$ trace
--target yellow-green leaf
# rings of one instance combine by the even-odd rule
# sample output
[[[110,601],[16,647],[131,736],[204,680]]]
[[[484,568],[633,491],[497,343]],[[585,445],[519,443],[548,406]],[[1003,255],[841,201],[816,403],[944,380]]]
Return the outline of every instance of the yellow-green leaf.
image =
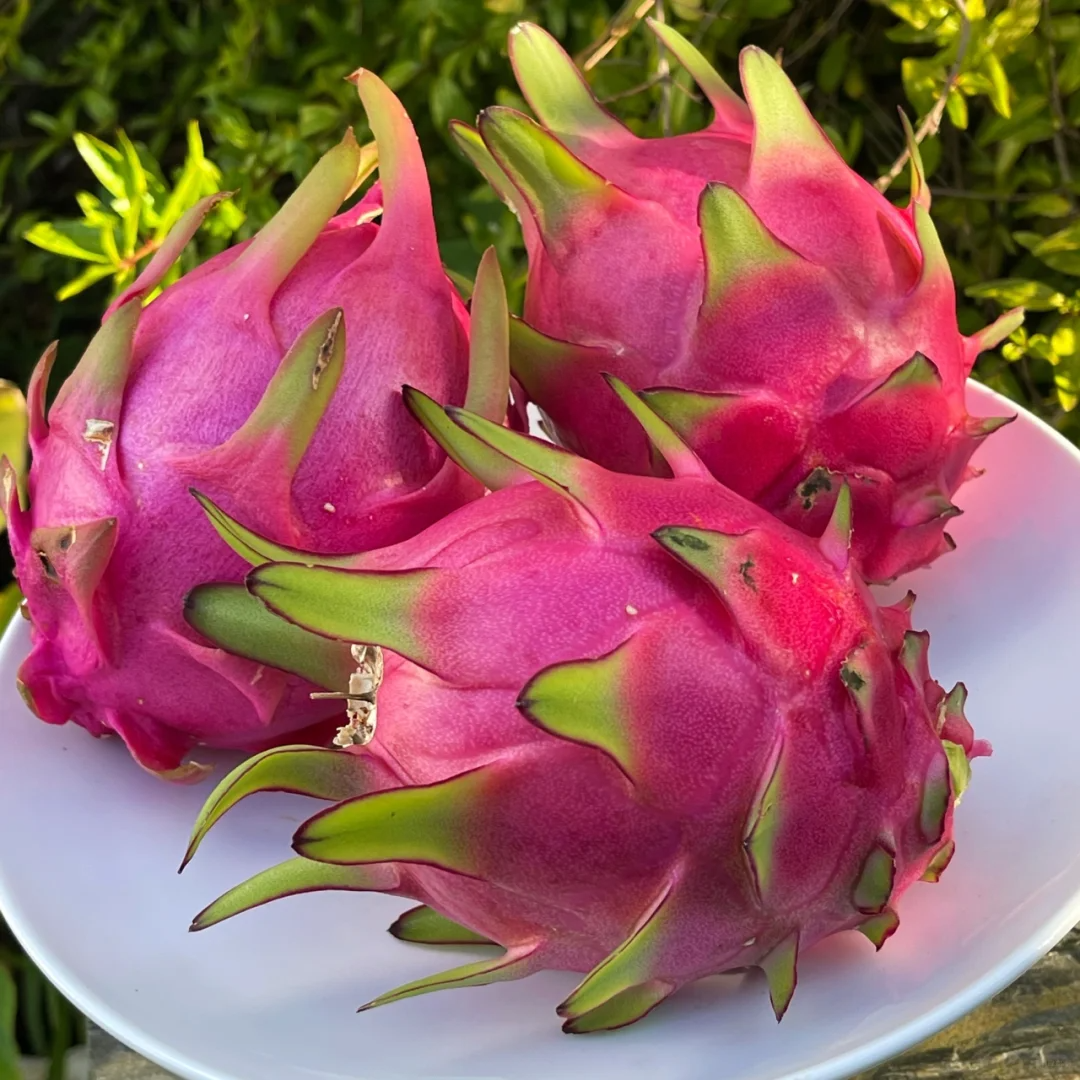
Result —
[[[39,222],[24,233],[23,238],[28,242],[53,253],[80,260],[99,263],[107,263],[111,261],[103,250],[102,231],[82,222],[72,221]]]

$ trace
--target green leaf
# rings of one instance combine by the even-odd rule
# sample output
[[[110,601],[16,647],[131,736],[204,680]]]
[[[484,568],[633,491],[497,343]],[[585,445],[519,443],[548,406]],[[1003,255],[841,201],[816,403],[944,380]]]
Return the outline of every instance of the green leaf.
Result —
[[[184,163],[175,185],[160,215],[153,239],[156,243],[160,243],[184,213],[194,205],[204,193],[202,189],[203,169],[205,160],[203,144],[197,121],[190,121],[187,131],[187,152]]]
[[[123,156],[118,150],[99,139],[86,133],[78,132],[73,137],[78,152],[102,185],[114,198],[125,198],[127,193],[121,171]]]
[[[109,276],[115,272],[114,267],[110,265],[93,265],[58,289],[55,295],[57,300],[63,301],[81,293],[104,278]]]
[[[0,962],[0,1080],[20,1080],[22,1074],[19,1063],[20,1054],[15,1035],[17,996],[16,985],[11,973],[4,964]]]
[[[0,593],[0,632],[6,627],[22,602],[23,596],[17,583],[11,582]]]
[[[1080,36],[1070,44],[1058,65],[1057,74],[1060,93],[1066,98],[1080,88]]]
[[[1057,218],[1066,216],[1071,213],[1073,208],[1068,198],[1056,193],[1045,193],[1034,197],[1024,202],[1016,212],[1017,217],[1040,216]]]
[[[1041,11],[1041,0],[1009,0],[1006,10],[999,13],[993,20],[987,38],[996,53],[1002,58],[1017,49],[1036,29]]]
[[[125,257],[132,257],[138,245],[139,228],[147,187],[147,177],[144,167],[134,146],[123,131],[118,131],[118,140],[122,153],[123,171],[122,175],[125,191],[125,198],[114,203],[114,208],[121,213],[123,225],[123,250]]]
[[[284,117],[290,117],[296,114],[303,100],[298,90],[277,86],[255,86],[236,95],[235,101],[251,112],[262,115],[278,115]]]
[[[1023,231],[1014,233],[1014,238],[1050,267],[1060,272],[1080,277],[1080,221],[1075,223],[1046,237]]]
[[[946,103],[946,109],[950,118],[955,126],[962,130],[968,127],[968,105],[963,93],[954,88],[949,94]]]
[[[336,130],[343,125],[342,111],[336,106],[327,104],[314,103],[301,106],[299,113],[299,134],[301,138],[307,138],[330,131]]]
[[[917,30],[926,30],[930,25],[947,17],[953,11],[947,0],[885,0],[885,6],[895,15]]]
[[[983,283],[965,288],[965,295],[978,299],[993,299],[1006,308],[1022,306],[1031,310],[1042,311],[1059,309],[1065,302],[1065,295],[1042,282],[1018,278],[1008,278]]]
[[[820,89],[829,95],[837,90],[844,78],[848,67],[852,34],[847,31],[836,36],[823,53],[817,67],[817,83]]]
[[[751,15],[763,19],[774,19],[786,14],[793,9],[793,0],[748,0],[748,10]]]
[[[112,262],[102,248],[102,231],[79,221],[59,221],[54,223],[46,222],[39,222],[23,234],[23,238],[30,243],[53,253],[84,261],[99,263]]]
[[[989,80],[991,87],[989,97],[994,109],[1002,116],[1006,118],[1011,117],[1010,88],[1009,82],[1003,66],[998,58],[992,53],[987,53],[983,61],[982,67]]]
[[[448,76],[440,75],[432,83],[429,98],[429,104],[432,120],[439,130],[445,130],[450,121],[455,119],[473,122],[475,118],[475,110],[456,82]]]
[[[963,794],[970,782],[971,774],[971,768],[969,760],[963,747],[947,740],[942,740],[948,761],[949,769],[951,775],[955,804],[959,805]]]
[[[1077,356],[1080,345],[1080,321],[1074,318],[1065,320],[1055,329],[1051,336],[1051,347],[1061,360],[1068,360]]]
[[[390,89],[397,92],[404,88],[413,78],[423,70],[423,66],[417,59],[401,59],[391,64],[382,72],[381,77]]]

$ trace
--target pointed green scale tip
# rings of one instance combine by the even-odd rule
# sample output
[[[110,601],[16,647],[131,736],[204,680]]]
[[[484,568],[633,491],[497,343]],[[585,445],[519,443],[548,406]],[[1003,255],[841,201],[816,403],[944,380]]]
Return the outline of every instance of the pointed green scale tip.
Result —
[[[928,631],[916,631],[910,630],[905,632],[899,655],[900,664],[911,680],[914,687],[921,693],[929,676],[928,659],[930,637]]]
[[[470,306],[470,350],[468,383],[464,407],[468,411],[495,422],[500,422],[505,418],[509,401],[509,317],[504,283],[495,248],[490,246],[481,258]]]
[[[351,127],[341,141],[321,158],[275,215],[255,236],[248,247],[228,270],[229,277],[245,283],[250,275],[258,275],[259,293],[269,295],[282,283],[354,187],[364,159]]]
[[[48,435],[49,431],[46,410],[48,384],[58,351],[58,341],[53,341],[45,350],[35,366],[28,385],[26,397],[26,412],[29,438],[36,445],[42,443]],[[23,441],[19,438],[18,443],[21,451]]]
[[[613,375],[604,372],[605,380],[641,426],[649,440],[667,463],[675,477],[713,480],[712,475],[694,451],[683,441],[672,427],[624,382]]]
[[[960,745],[944,739],[942,743],[947,757],[954,798],[955,805],[959,805],[963,795],[970,783],[971,775],[971,765],[965,749]]]
[[[184,869],[209,831],[225,813],[247,796],[266,791],[281,791],[334,801],[353,797],[361,793],[369,782],[367,772],[357,756],[340,751],[308,746],[291,746],[271,749],[255,755],[239,765],[222,780],[208,798],[198,816],[180,870]]]
[[[682,438],[692,438],[695,431],[704,423],[722,414],[742,400],[742,395],[722,393],[715,394],[658,387],[641,391],[640,395],[653,411],[669,424]]]
[[[196,916],[189,929],[194,932],[206,929],[236,915],[277,899],[308,892],[333,890],[346,891],[386,891],[396,886],[398,877],[391,868],[339,867],[298,858],[293,858],[261,872],[237,886],[212,903]]]
[[[1025,310],[1020,306],[1004,313],[993,322],[976,333],[969,338],[973,352],[972,359],[981,352],[995,348],[1009,337],[1023,325],[1025,318]]]
[[[732,286],[741,280],[772,267],[793,263],[799,257],[782,243],[769,231],[742,197],[725,183],[713,182],[706,186],[699,200],[698,217],[705,263],[703,306],[710,309],[716,306]]]
[[[290,482],[312,439],[336,389],[342,372],[346,350],[346,333],[342,308],[334,308],[314,319],[298,336],[281,361],[259,402],[241,428],[219,447],[209,452],[220,459],[235,453],[245,463],[261,448],[284,434],[287,455],[281,467],[281,478]]]
[[[426,667],[427,654],[416,633],[415,627],[425,589],[440,572],[430,569],[395,572],[364,572],[289,563],[274,563],[255,568],[247,578],[248,589],[275,613],[291,622],[324,636],[340,640],[384,646]]]
[[[629,131],[598,103],[582,74],[554,37],[535,24],[523,22],[514,26],[509,35],[509,54],[517,81],[530,107],[544,126],[554,132],[599,139],[627,139]]]
[[[558,231],[566,219],[583,199],[606,199],[616,190],[601,176],[578,159],[553,135],[522,114],[510,108],[496,106],[481,112],[478,123],[481,137],[498,164],[525,198],[537,219],[542,232],[548,237]]]
[[[782,747],[776,754],[775,759],[768,773],[768,779],[760,795],[751,809],[744,834],[743,847],[748,860],[754,885],[759,899],[764,900],[772,883],[775,849],[781,820],[780,799],[782,787],[781,765],[783,757]]]
[[[887,905],[892,892],[895,869],[893,853],[879,843],[872,849],[865,862],[853,894],[853,903],[857,910],[865,914],[880,914]]]
[[[625,941],[589,973],[557,1009],[557,1014],[567,1019],[575,1020],[604,1006],[625,991],[648,982],[654,977],[652,971],[674,918],[672,909],[673,883],[668,881],[649,912]]]
[[[132,284],[111,302],[105,313],[106,318],[133,298],[145,296],[158,286],[201,226],[206,217],[220,204],[231,197],[236,192],[219,192],[204,197],[186,211],[177,221],[153,255],[150,261]]]
[[[375,172],[379,166],[379,151],[375,139],[359,145],[359,160],[356,176],[352,188],[346,197],[352,196]],[[370,209],[362,216],[355,219],[355,224],[361,224],[372,220],[381,215],[383,207],[379,205]]]
[[[943,722],[949,718],[956,717],[966,720],[965,711],[968,695],[966,685],[958,681],[943,700],[940,709]]]
[[[942,385],[942,378],[936,365],[920,352],[915,352],[909,360],[894,370],[880,387],[871,393],[889,392],[923,386],[937,388]]]
[[[967,434],[979,440],[985,439],[990,435],[1013,422],[1018,418],[1018,414],[1003,417],[968,417],[965,428]]]
[[[565,373],[590,367],[598,370],[609,355],[600,349],[577,345],[544,335],[517,317],[511,317],[509,330],[511,370],[529,395],[541,397],[543,388],[558,384]]]
[[[644,983],[628,988],[591,1011],[565,1021],[562,1027],[563,1032],[570,1034],[586,1034],[617,1029],[630,1025],[643,1017],[674,992],[675,984],[661,979],[652,979]]]
[[[371,131],[378,149],[379,173],[383,194],[382,220],[378,240],[384,244],[393,239],[406,245],[416,265],[425,268],[438,266],[439,259],[429,182],[419,142],[409,116],[398,98],[374,72],[359,68],[347,78],[355,87],[362,102]]]
[[[413,943],[435,945],[466,945],[470,944],[493,945],[493,941],[449,919],[427,905],[419,905],[403,913],[389,928],[389,933],[397,939]]]
[[[927,520],[948,520],[963,514],[963,510],[957,506],[943,493],[939,493],[925,500]]]
[[[652,533],[653,538],[677,559],[700,576],[723,596],[728,596],[732,589],[735,577],[730,571],[734,546],[739,536],[681,526],[663,526]],[[737,575],[738,580],[752,591],[757,591],[751,574],[748,569]]]
[[[939,236],[928,209],[924,206],[917,204],[913,207],[916,235],[923,258],[923,267],[919,281],[915,286],[916,291],[928,285],[933,285],[935,278],[952,278],[947,257]]]
[[[864,747],[869,747],[875,733],[875,720],[873,710],[873,695],[875,678],[867,662],[864,647],[860,645],[850,653],[840,667],[840,679],[848,691],[855,705],[858,724]]]
[[[745,103],[694,45],[670,24],[658,22],[655,18],[647,17],[647,26],[690,75],[709,101],[715,112],[717,125],[727,131],[743,131],[751,122],[750,111]]]
[[[522,218],[527,212],[527,205],[507,174],[491,154],[478,131],[461,121],[455,120],[450,122],[450,131],[459,149],[489,184],[503,202]]]
[[[490,490],[498,490],[528,478],[527,474],[504,455],[454,422],[443,408],[431,398],[412,387],[406,385],[402,390],[403,398],[408,409],[451,460]]]
[[[920,832],[927,843],[932,845],[939,842],[944,832],[950,797],[949,771],[946,756],[944,754],[933,757],[924,782],[919,821]]]
[[[362,795],[317,814],[299,827],[292,843],[297,854],[323,862],[347,864],[406,862],[426,864],[469,876],[478,876],[476,827],[491,789],[495,766],[480,767],[441,782]]]
[[[230,548],[253,566],[258,566],[267,563],[283,563],[294,562],[306,565],[349,566],[355,561],[356,556],[334,556],[309,553],[276,544],[243,526],[195,488],[189,488],[189,492],[201,506],[219,536]]]
[[[914,591],[909,589],[901,599],[891,606],[895,609],[907,613],[913,610],[917,597]]]
[[[470,302],[475,282],[463,274],[443,264],[443,270],[444,272],[453,285],[463,303],[467,304]]]
[[[955,851],[955,842],[950,838],[935,854],[931,859],[921,878],[922,882],[937,883],[944,871],[950,863]]]
[[[536,957],[538,946],[534,944],[508,950],[498,958],[480,961],[460,966],[441,973],[408,983],[376,998],[359,1008],[357,1012],[362,1012],[411,997],[446,989],[482,986],[498,982],[514,980],[526,977],[538,969],[539,963]]]
[[[77,398],[80,415],[71,418],[71,427],[82,434],[87,420],[109,421],[114,425],[118,422],[125,388],[132,367],[134,334],[142,311],[139,297],[135,297],[108,315],[88,345],[74,372],[59,389],[52,408],[53,421],[64,412],[70,401]],[[113,455],[103,454],[103,465]]]
[[[829,522],[819,540],[819,548],[826,559],[840,572],[845,571],[849,565],[853,523],[852,518],[852,499],[849,485],[845,480],[841,485]]]
[[[766,976],[769,988],[770,999],[777,1021],[781,1021],[791,1002],[797,983],[798,935],[796,931],[771,950],[761,961],[760,965]]]
[[[302,629],[274,615],[240,583],[211,583],[196,587],[185,598],[184,617],[189,625],[220,648],[249,660],[298,675],[317,686],[333,691],[344,689],[355,666],[347,647]]]
[[[460,409],[449,407],[445,410],[453,421],[469,433],[476,436],[527,472],[534,478],[566,498],[573,504],[584,527],[592,533],[599,534],[602,527],[582,497],[585,493],[583,482],[591,466],[588,462],[549,443],[508,429]]]
[[[886,908],[881,914],[872,916],[858,926],[858,930],[866,936],[875,946],[876,951],[880,951],[884,944],[896,931],[900,925],[900,921],[896,912],[890,908]]]
[[[632,638],[606,655],[594,660],[584,660],[554,665],[540,672],[523,689],[515,705],[529,721],[555,736],[596,748],[608,755],[630,780],[634,779],[635,755],[631,733],[633,726],[626,693],[635,668]]]
[[[909,155],[911,175],[911,193],[910,197],[912,206],[917,204],[928,210],[931,204],[931,195],[927,180],[919,146],[909,119],[901,107],[899,113]]]
[[[740,57],[741,81],[753,120],[754,128],[751,175],[758,160],[781,154],[790,167],[807,169],[811,167],[806,157],[836,156],[828,138],[814,120],[796,88],[775,59],[756,46],[748,46],[742,50]]]

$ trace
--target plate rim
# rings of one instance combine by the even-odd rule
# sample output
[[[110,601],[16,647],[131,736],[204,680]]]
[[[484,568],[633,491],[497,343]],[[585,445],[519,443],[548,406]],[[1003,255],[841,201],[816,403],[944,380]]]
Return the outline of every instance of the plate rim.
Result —
[[[991,972],[957,992],[940,1005],[904,1023],[891,1032],[846,1051],[788,1073],[782,1080],[843,1080],[893,1058],[948,1027],[1017,980],[1080,924],[1080,887],[1055,915],[1014,949]],[[130,1022],[67,969],[62,959],[40,944],[28,913],[23,912],[7,888],[5,875],[0,870],[0,913],[31,961],[60,992],[92,1022],[128,1048],[183,1080],[246,1080],[250,1079],[199,1064],[194,1058],[170,1046]],[[973,403],[997,407],[1033,423],[1041,435],[1066,452],[1080,473],[1080,449],[1034,413],[984,384],[969,378],[966,382],[969,409]],[[19,635],[19,622],[13,619],[0,638],[0,663],[7,657]],[[374,1076],[356,1074],[355,1080],[375,1080]]]

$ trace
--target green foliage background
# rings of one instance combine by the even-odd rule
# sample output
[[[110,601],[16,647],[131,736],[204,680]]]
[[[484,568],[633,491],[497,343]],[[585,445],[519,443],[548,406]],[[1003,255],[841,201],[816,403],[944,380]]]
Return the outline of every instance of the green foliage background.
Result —
[[[522,17],[542,23],[582,59],[616,41],[588,75],[597,92],[644,134],[693,129],[707,120],[706,110],[684,76],[657,81],[660,58],[653,38],[636,23],[655,6],[643,0],[307,0],[8,0],[0,5],[0,334],[4,374],[22,384],[45,343],[59,337],[61,373],[74,363],[108,296],[161,230],[171,190],[177,206],[216,186],[237,190],[234,208],[218,216],[187,263],[257,229],[348,123],[365,136],[363,110],[343,76],[360,65],[378,71],[401,96],[415,121],[429,162],[445,261],[470,275],[483,248],[495,241],[517,299],[525,263],[516,224],[450,144],[445,125],[493,102],[522,106],[506,56],[506,33]],[[851,164],[869,178],[885,173],[904,147],[895,109],[902,105],[918,123],[944,97],[942,129],[922,144],[935,194],[934,212],[962,294],[961,325],[968,332],[1017,302],[1030,307],[1028,324],[1002,352],[982,359],[978,374],[1077,439],[1080,429],[1074,410],[1080,388],[1080,229],[1071,159],[1077,152],[1080,105],[1080,0],[666,0],[663,15],[699,44],[731,82],[737,82],[737,49],[753,42],[783,56],[786,67]],[[907,177],[901,173],[891,191],[902,199]]]
[[[517,304],[526,267],[517,224],[455,150],[445,131],[450,118],[472,121],[479,109],[494,102],[523,108],[506,56],[506,34],[520,18],[547,26],[581,62],[604,52],[588,73],[597,94],[642,134],[690,130],[708,121],[701,98],[681,73],[663,77],[663,58],[639,19],[659,12],[696,43],[736,86],[738,49],[753,42],[780,56],[848,162],[869,179],[885,175],[904,147],[896,108],[938,130],[923,141],[937,221],[960,292],[960,328],[970,333],[1015,303],[1029,308],[1027,326],[979,364],[978,376],[1036,412],[1074,441],[1080,432],[1080,220],[1072,161],[1080,151],[1080,0],[629,0],[223,0],[0,0],[0,374],[23,385],[47,342],[60,339],[59,376],[75,363],[110,295],[131,277],[180,210],[210,189],[236,189],[232,208],[216,214],[186,258],[186,266],[257,229],[348,124],[367,136],[362,108],[343,76],[359,66],[375,69],[399,93],[418,128],[433,184],[443,256],[449,268],[471,276],[484,247],[495,242]],[[0,1080],[6,1080],[3,1048],[12,1020],[0,961]],[[888,194],[906,199],[907,171],[900,171]]]

